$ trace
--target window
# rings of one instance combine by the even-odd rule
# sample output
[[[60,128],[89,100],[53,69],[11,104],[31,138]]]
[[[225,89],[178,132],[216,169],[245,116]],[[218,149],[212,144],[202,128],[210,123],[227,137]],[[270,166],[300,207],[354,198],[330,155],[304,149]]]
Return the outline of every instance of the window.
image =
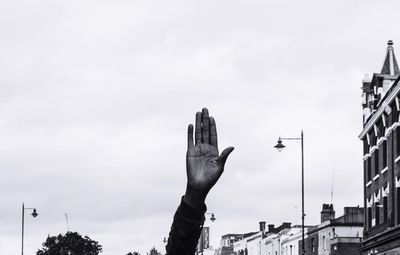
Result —
[[[388,198],[389,197],[385,196],[383,198],[383,222],[387,222],[388,220]]]
[[[388,127],[389,127],[394,123],[397,121],[398,111],[396,106],[397,105],[392,103],[390,106],[390,107],[392,111],[390,113],[390,117],[388,119]]]
[[[396,189],[397,197],[396,201],[397,205],[397,224],[400,224],[400,187],[397,187]],[[397,180],[397,177],[396,178]]]
[[[377,137],[373,134],[370,135],[371,143],[371,147],[374,146],[378,145],[377,144]]]
[[[364,155],[368,153],[369,153],[369,146],[368,142],[366,138],[364,138],[363,143],[363,145]]]
[[[315,252],[314,239],[315,238],[311,238],[311,252]]]
[[[378,191],[375,196],[375,202],[374,200],[375,208],[375,225],[379,225],[381,223],[380,220],[380,213],[379,196],[379,191]]]
[[[374,158],[374,175],[378,175],[379,173],[379,150],[375,150],[373,154]]]
[[[372,207],[368,206],[370,207],[367,207],[367,227],[368,229],[372,227]]]
[[[383,186],[382,191],[382,200],[383,216],[382,220],[383,222],[387,222],[389,217],[388,210],[388,198],[390,190],[389,189],[389,182],[388,182]]]
[[[366,215],[366,228],[367,230],[371,228],[373,225],[373,198],[374,200],[373,194],[368,198],[367,199],[366,204],[367,208]]]
[[[379,121],[378,125],[377,126],[378,131],[377,129],[378,136],[379,138],[384,136],[385,134],[384,135],[385,130],[384,128],[383,121]]]
[[[366,161],[365,160],[366,164],[366,172],[367,182],[371,181],[372,179],[371,164],[371,157],[368,157]]]
[[[400,132],[399,128],[396,128],[396,156],[400,156]]]
[[[382,144],[383,149],[381,150],[383,150],[383,154],[382,159],[383,165],[382,170],[386,168],[387,166],[387,140],[384,140]]]

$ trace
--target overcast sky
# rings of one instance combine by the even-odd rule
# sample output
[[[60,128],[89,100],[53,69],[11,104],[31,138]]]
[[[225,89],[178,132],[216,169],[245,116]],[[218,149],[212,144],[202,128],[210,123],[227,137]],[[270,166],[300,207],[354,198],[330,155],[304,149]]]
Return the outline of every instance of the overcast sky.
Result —
[[[279,136],[296,137],[304,128],[305,146],[306,224],[318,224],[322,203],[330,203],[332,180],[334,184],[333,202],[339,217],[344,207],[362,205],[362,145],[357,137],[362,128],[361,95],[361,82],[365,74],[381,71],[388,39],[394,40],[395,52],[400,52],[399,13],[400,4],[397,0],[374,1],[370,0],[302,1],[255,0],[239,1],[125,1],[115,0],[53,1],[8,1],[2,0],[0,9],[0,255],[20,254],[21,232],[21,206],[36,207],[40,216],[35,219],[26,214],[25,254],[34,254],[47,236],[67,232],[65,213],[69,215],[70,230],[87,235],[103,244],[104,255],[122,255],[135,250],[145,253],[152,247],[164,250],[162,241],[168,234],[173,214],[185,189],[186,124],[194,122],[194,113],[207,106],[217,122],[220,147],[235,146],[220,181],[210,194],[207,203],[210,212],[214,212],[217,219],[214,223],[207,221],[205,226],[211,226],[211,244],[218,247],[221,234],[257,231],[259,220],[278,225],[284,222],[301,223],[300,143],[288,142],[284,151],[279,153],[273,148]]]

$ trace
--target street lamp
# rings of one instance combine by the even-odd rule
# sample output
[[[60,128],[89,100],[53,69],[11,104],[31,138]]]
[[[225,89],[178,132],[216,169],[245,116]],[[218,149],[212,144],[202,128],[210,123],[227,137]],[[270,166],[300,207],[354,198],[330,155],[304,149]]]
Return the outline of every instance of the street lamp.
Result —
[[[210,219],[212,223],[213,222],[216,220],[216,219],[214,215],[214,213],[206,213],[206,215],[211,215]]]
[[[283,145],[282,140],[300,140],[301,142],[301,160],[302,158],[301,165],[301,170],[302,178],[301,176],[302,194],[302,254],[304,255],[305,253],[305,249],[304,230],[304,220],[305,216],[304,209],[304,136],[303,131],[301,131],[301,135],[300,137],[290,138],[283,138],[279,137],[277,144],[277,145],[274,146],[279,152],[283,150],[284,147],[285,149],[285,145]]]
[[[282,144],[282,139],[280,138],[279,137],[277,144],[278,145],[273,146],[280,152],[286,147]]]
[[[36,208],[28,208],[24,206],[24,202],[22,205],[22,238],[21,251],[21,255],[25,254],[24,253],[24,218],[25,210],[32,210],[33,212],[31,214],[35,219],[38,215]]]

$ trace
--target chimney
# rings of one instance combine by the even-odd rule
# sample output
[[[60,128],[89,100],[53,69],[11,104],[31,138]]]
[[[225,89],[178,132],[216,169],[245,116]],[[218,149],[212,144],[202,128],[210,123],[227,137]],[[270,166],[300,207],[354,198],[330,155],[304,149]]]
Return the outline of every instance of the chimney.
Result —
[[[273,232],[275,230],[274,225],[275,224],[268,224],[268,232]]]
[[[364,217],[364,209],[365,208],[357,206],[359,207],[344,207],[344,217],[345,223],[363,223]]]
[[[264,234],[265,233],[265,229],[266,223],[265,221],[261,221],[260,223],[259,221],[259,231],[260,231]]]
[[[291,223],[289,222],[283,222],[282,225],[282,229],[291,228]]]
[[[333,204],[323,204],[321,214],[321,223],[327,221],[327,220],[331,220],[335,219],[335,212],[333,208]]]

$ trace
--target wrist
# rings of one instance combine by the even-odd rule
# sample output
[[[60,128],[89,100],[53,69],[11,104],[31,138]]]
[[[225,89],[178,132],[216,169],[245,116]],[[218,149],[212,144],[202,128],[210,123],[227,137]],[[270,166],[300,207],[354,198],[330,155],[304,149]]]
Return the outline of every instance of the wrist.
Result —
[[[183,198],[183,200],[186,204],[194,209],[199,211],[203,211],[205,207],[205,201],[207,194],[206,192],[192,188],[188,186],[187,186],[185,194]]]

